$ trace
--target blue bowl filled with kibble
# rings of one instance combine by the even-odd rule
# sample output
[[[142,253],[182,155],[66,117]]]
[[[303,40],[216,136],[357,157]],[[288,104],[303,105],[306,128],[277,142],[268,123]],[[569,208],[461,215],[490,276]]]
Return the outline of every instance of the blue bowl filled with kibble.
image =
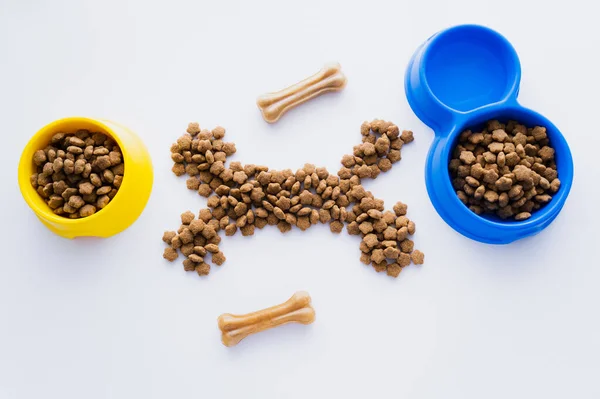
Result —
[[[434,131],[435,137],[426,162],[426,184],[429,196],[437,212],[454,229],[465,236],[484,243],[504,244],[539,233],[555,219],[564,205],[570,191],[573,179],[573,160],[568,144],[558,128],[543,116],[520,105],[517,100],[521,74],[520,62],[512,45],[500,34],[488,28],[475,25],[461,25],[436,33],[417,49],[408,66],[405,78],[405,88],[408,101],[415,114]]]

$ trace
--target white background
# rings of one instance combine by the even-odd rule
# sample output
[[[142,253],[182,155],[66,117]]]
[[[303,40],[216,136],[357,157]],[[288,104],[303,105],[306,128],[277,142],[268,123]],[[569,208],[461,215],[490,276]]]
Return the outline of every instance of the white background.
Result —
[[[4,150],[0,159],[2,221],[0,271],[0,398],[305,398],[309,397],[498,398],[596,398],[600,396],[599,280],[598,239],[599,151],[598,115],[600,26],[591,1],[546,2],[517,0],[490,2],[480,0],[359,2],[306,1],[295,4],[278,1],[68,1],[0,0],[0,117]],[[412,114],[403,92],[403,71],[414,49],[434,32],[457,23],[483,23],[503,33],[519,51],[523,72],[520,101],[550,118],[565,134],[573,152],[576,174],[571,194],[557,221],[537,236],[504,247],[475,243],[455,233],[436,214],[427,197],[423,177],[424,160],[433,133]],[[179,213],[204,207],[206,202],[170,172],[169,146],[193,120],[208,128],[222,124],[239,149],[233,160],[294,169],[309,161],[336,171],[341,157],[360,141],[359,124],[374,118],[385,118],[415,132],[416,141],[403,149],[403,159],[393,170],[365,186],[390,207],[399,199],[409,204],[409,217],[417,223],[416,247],[426,253],[426,265],[408,268],[395,280],[359,263],[358,237],[332,235],[325,225],[281,235],[275,228],[266,228],[252,237],[225,237],[221,245],[228,261],[204,279],[162,259],[162,231],[179,227]],[[51,120],[76,115],[114,119],[138,132],[150,149],[156,172],[153,194],[142,217],[124,233],[109,239],[65,240],[43,228],[20,196],[16,180],[18,158],[29,137]],[[215,320],[223,312],[243,313],[279,303],[301,288],[311,293],[318,320],[310,326],[290,325],[248,338],[235,348],[225,348]],[[315,72],[327,61],[339,61],[349,80],[345,91],[318,98],[288,113],[274,126],[264,123],[254,102],[257,95],[285,87]]]

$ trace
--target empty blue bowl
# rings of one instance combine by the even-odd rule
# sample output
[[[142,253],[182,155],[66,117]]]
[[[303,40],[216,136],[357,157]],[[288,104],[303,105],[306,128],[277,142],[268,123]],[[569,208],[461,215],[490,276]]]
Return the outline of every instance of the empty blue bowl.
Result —
[[[417,49],[410,61],[405,75],[405,89],[408,102],[419,119],[434,130],[435,137],[427,157],[425,175],[428,194],[437,212],[452,228],[465,236],[480,242],[495,244],[505,244],[538,233],[554,220],[562,208],[571,189],[573,178],[573,160],[568,144],[556,126],[543,116],[522,106],[517,102],[521,73],[520,62],[512,45],[500,34],[488,28],[475,25],[461,25],[437,33]],[[530,127],[537,125],[546,127],[551,146],[555,149],[555,159],[561,186],[550,202],[523,221],[503,220],[493,216],[475,214],[459,200],[453,187],[448,169],[449,159],[461,132],[468,128],[475,130],[491,118],[505,121],[513,119]]]

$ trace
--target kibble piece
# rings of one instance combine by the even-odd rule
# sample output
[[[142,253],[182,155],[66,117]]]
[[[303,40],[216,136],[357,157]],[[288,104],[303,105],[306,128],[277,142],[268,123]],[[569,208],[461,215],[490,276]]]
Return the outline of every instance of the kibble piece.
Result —
[[[386,258],[391,259],[397,259],[399,255],[400,251],[396,248],[392,247],[387,247],[383,252]]]
[[[401,202],[397,202],[394,206],[393,209],[395,213],[397,216],[401,216],[406,215],[407,211],[407,205]]]
[[[187,228],[184,228],[182,232],[180,233],[178,237],[181,239],[182,244],[187,244],[193,242],[194,236],[192,232]]]
[[[399,228],[407,226],[410,221],[406,216],[400,216],[396,218],[395,224],[397,228]]]
[[[73,195],[69,197],[68,202],[69,206],[74,207],[72,208],[78,209],[84,206],[85,205],[85,201],[79,196],[77,195]]]
[[[418,250],[414,250],[411,255],[411,259],[414,264],[416,265],[420,265],[424,263],[424,255],[422,252]]]
[[[163,242],[164,242],[170,245],[172,240],[177,234],[173,231],[165,231],[162,238]]]
[[[383,235],[386,240],[391,240],[396,239],[397,235],[397,229],[393,227],[389,226],[388,227],[387,226],[383,232]]]
[[[413,251],[414,243],[412,240],[406,239],[401,242],[400,243],[400,247],[403,253],[410,253]]]
[[[397,263],[390,263],[392,264],[388,264],[386,270],[387,275],[392,277],[397,278],[401,272],[402,271],[402,267]]]
[[[559,179],[555,178],[550,184],[550,192],[555,193],[559,190],[561,183]]]
[[[237,232],[237,228],[236,224],[232,223],[225,228],[225,232],[226,236],[232,236]]]
[[[367,221],[364,221],[358,225],[358,229],[364,234],[367,234],[372,232],[373,231],[373,227],[372,223]]]
[[[372,251],[371,256],[371,260],[376,263],[378,263],[383,262],[386,258],[382,249],[376,249]]]
[[[89,204],[82,206],[79,211],[79,215],[82,217],[85,217],[90,216],[96,212],[96,208],[92,205]]]
[[[219,249],[217,245],[211,244],[206,244],[205,247],[206,251],[213,253],[215,253],[219,251]]]
[[[199,276],[204,276],[209,275],[210,271],[210,265],[206,263],[203,262],[195,266],[194,270],[195,270]]]
[[[402,138],[403,143],[407,143],[406,144],[411,142],[415,140],[414,139],[413,132],[409,130],[404,130],[400,136],[401,140]],[[397,128],[393,130],[397,130]],[[388,129],[388,133],[390,132]],[[392,136],[390,137],[393,137],[393,133]]]
[[[95,187],[92,183],[88,182],[84,182],[79,185],[79,192],[83,195],[88,195],[93,193],[95,189]]]
[[[469,165],[473,164],[476,160],[476,158],[472,152],[470,151],[462,151],[459,158],[464,164]]]
[[[171,262],[172,262],[178,258],[178,253],[175,248],[170,247],[166,247],[163,253],[163,258]]]
[[[226,261],[226,257],[225,256],[222,252],[218,251],[219,252],[214,253],[211,258],[212,263],[213,263],[220,266],[221,265]]]
[[[372,262],[370,254],[361,252],[360,260],[362,264],[368,265]]]
[[[378,273],[386,271],[387,267],[387,262],[384,261],[379,263],[372,262],[372,264],[376,272],[378,272]]]
[[[194,219],[196,220],[191,220],[189,223],[189,227],[188,227],[193,234],[196,235],[202,232],[206,224],[203,219]],[[189,214],[188,216],[187,220],[189,220]],[[193,217],[193,212],[192,215]]]
[[[181,252],[184,256],[189,257],[189,255],[193,254],[193,250],[194,244],[192,243],[187,243],[189,244],[182,245],[182,247],[180,249]]]
[[[195,218],[195,217],[194,213],[190,211],[187,211],[181,214],[181,218],[182,224],[189,225]]]
[[[350,235],[359,235],[361,232],[359,225],[355,220],[347,225],[347,230]]]
[[[51,195],[48,200],[47,202],[51,209],[56,209],[60,207],[64,204],[64,200],[61,196],[57,195]]]
[[[336,233],[341,233],[341,232],[343,229],[343,223],[337,220],[335,220],[330,223],[330,228],[331,232]]]
[[[175,249],[181,248],[181,247],[183,244],[179,235],[176,236],[171,239],[171,246]]]
[[[396,239],[400,242],[401,242],[406,239],[408,235],[408,231],[407,227],[401,227],[401,228],[397,230],[397,235]]]
[[[411,258],[409,254],[403,252],[401,253],[400,253],[396,262],[402,268],[407,266],[410,265],[411,261]]]
[[[284,220],[279,220],[276,224],[281,233],[285,233],[290,231],[291,229],[291,225]]]
[[[520,221],[525,220],[531,217],[531,214],[528,212],[520,212],[522,213],[518,213],[515,217],[515,220]]]
[[[99,197],[98,196],[96,203],[97,210],[98,209],[103,209],[110,201],[110,197],[109,199],[108,195],[103,195]]]
[[[377,236],[375,234],[372,233],[368,234],[362,239],[369,248],[373,248],[378,242]]]

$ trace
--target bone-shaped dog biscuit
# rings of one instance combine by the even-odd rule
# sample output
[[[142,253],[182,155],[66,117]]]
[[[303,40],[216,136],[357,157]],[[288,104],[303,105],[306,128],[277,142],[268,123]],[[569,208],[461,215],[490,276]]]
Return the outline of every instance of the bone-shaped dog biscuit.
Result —
[[[347,79],[341,71],[341,66],[337,63],[327,65],[317,73],[287,88],[280,91],[263,95],[257,99],[257,104],[261,111],[264,119],[269,123],[274,123],[286,112],[292,108],[324,93],[331,91],[339,91],[343,89],[346,83]]]
[[[303,291],[298,291],[290,299],[283,303],[272,307],[243,315],[223,314],[218,318],[218,325],[222,333],[222,340],[223,344],[229,347],[234,346],[249,335],[288,323],[293,322],[305,324],[309,324],[313,322],[315,318],[315,312],[310,303],[311,299],[308,293]]]

